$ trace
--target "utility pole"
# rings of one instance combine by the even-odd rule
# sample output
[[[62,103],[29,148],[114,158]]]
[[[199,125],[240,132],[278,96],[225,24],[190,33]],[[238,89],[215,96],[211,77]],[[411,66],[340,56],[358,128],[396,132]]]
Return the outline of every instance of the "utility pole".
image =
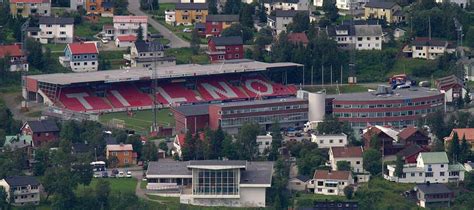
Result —
[[[429,25],[429,40],[431,40],[431,19],[429,15],[428,19]]]
[[[322,74],[321,80],[322,82],[322,87],[324,87],[324,66],[322,66],[322,70],[321,68]]]
[[[333,86],[333,75],[332,66],[331,64],[330,73],[330,78],[331,86]]]
[[[29,18],[22,24],[21,29],[21,38],[22,44],[21,48],[23,55],[26,55],[25,57],[27,57],[26,43],[26,30],[29,26],[30,18]],[[29,96],[27,88],[27,81],[28,71],[25,69],[23,69],[22,72],[22,77],[21,82],[22,80],[22,85],[24,93],[25,102],[24,107],[26,109],[28,109]]]
[[[351,39],[350,52],[349,71],[349,79],[348,83],[351,84],[356,84],[357,82],[356,71],[355,56],[355,49],[356,45],[355,41],[356,37],[352,37]],[[354,27],[354,15],[353,0],[349,0],[350,2],[350,12],[351,16],[350,23],[350,27]]]
[[[156,42],[150,42],[149,45],[154,56],[153,55],[153,60],[154,66],[152,74],[153,84],[152,92],[153,94],[153,119],[152,132],[158,131],[157,130],[158,126],[157,125],[157,100],[156,92],[157,86],[157,79],[158,75],[157,70],[157,64],[156,66],[157,60],[157,51],[161,49],[160,43]]]
[[[313,86],[313,81],[314,73],[313,75],[314,66],[312,66],[311,69],[311,86]]]

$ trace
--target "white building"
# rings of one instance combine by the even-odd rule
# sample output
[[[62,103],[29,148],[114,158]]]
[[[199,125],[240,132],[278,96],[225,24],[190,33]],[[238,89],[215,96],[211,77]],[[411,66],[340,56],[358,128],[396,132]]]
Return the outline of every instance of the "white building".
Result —
[[[116,47],[122,48],[131,47],[135,42],[137,38],[135,35],[119,35],[121,36],[117,36],[116,40],[115,38],[115,43]]]
[[[72,43],[67,45],[65,50],[65,55],[59,57],[59,61],[62,66],[72,68],[70,69],[75,72],[79,72],[98,71],[98,51],[97,47],[95,43]]]
[[[347,145],[347,135],[343,133],[339,134],[311,134],[311,141],[318,144],[318,148],[322,148],[339,147],[343,147]]]
[[[464,167],[467,172],[471,172],[474,168],[474,162],[468,162],[464,164]]]
[[[353,44],[356,50],[382,50],[383,33],[381,25],[339,25],[334,27],[329,27],[327,30],[328,35],[337,42],[339,47],[345,49],[350,49]]]
[[[403,168],[403,172],[401,177],[397,177],[395,173],[396,165],[387,165],[388,174],[384,174],[384,178],[388,180],[403,183],[424,183],[428,182],[433,183],[443,183],[460,181],[464,180],[464,169],[463,165],[459,164],[449,164],[449,161],[446,152],[423,152],[418,155],[416,164],[405,164]]]
[[[180,0],[180,3],[206,3],[206,0]]]
[[[27,29],[27,35],[32,38],[36,39],[38,41],[43,44],[54,43],[72,43],[74,35],[74,18],[56,17],[39,17],[39,27],[31,27]]]
[[[232,160],[210,160],[188,161],[184,162],[167,160],[161,160],[156,162],[150,162],[146,173],[146,177],[148,182],[147,189],[150,193],[158,195],[164,194],[170,196],[179,196],[180,203],[201,206],[253,207],[266,207],[266,188],[271,187],[271,183],[273,171],[273,162],[255,162]]]
[[[266,149],[270,149],[272,141],[272,136],[268,134],[266,135],[258,135],[256,139],[256,140],[258,147],[259,150],[259,154],[263,154],[264,153]]]
[[[417,37],[410,45],[406,45],[403,50],[404,53],[408,54],[409,57],[433,60],[446,53],[454,53],[456,48],[447,41],[440,40],[436,39],[432,39],[425,37]]]
[[[369,0],[341,0],[336,0],[336,7],[341,10],[350,10],[351,8],[351,1],[352,1],[352,8],[356,10],[363,9],[365,5],[365,4],[369,2]],[[322,7],[323,0],[315,0],[314,5],[317,6]],[[322,6],[319,6],[320,5]]]
[[[313,178],[315,186],[314,187],[314,193],[317,194],[331,195],[335,195],[344,196],[344,188],[354,183],[351,171],[334,171],[320,170],[316,170]]]
[[[114,16],[113,19],[113,25],[114,29],[115,37],[123,35],[133,35],[137,36],[138,32],[141,26],[144,41],[145,40],[147,40],[148,29],[148,17],[146,16]]]
[[[469,0],[435,0],[437,4],[438,3],[442,3],[447,2],[456,4],[460,7],[462,8],[466,8],[470,4]]]
[[[159,67],[168,66],[172,66],[176,65],[176,58],[169,56],[165,56],[164,50],[164,46],[159,42],[150,42],[138,41],[131,44],[130,49],[130,54],[125,54],[123,58],[129,62],[130,67],[141,67],[146,68],[155,66]]]
[[[307,176],[300,175],[289,179],[288,182],[287,189],[293,191],[305,191],[314,188],[314,184],[309,177],[305,177]],[[313,186],[308,186],[312,184]]]
[[[279,35],[281,32],[286,31],[286,27],[293,21],[293,17],[299,12],[307,12],[307,11],[287,10],[276,10],[275,12],[275,16],[268,16],[267,19],[267,26],[271,28],[272,29],[274,34]]]
[[[70,9],[74,11],[76,11],[80,8],[84,8],[85,6],[85,0],[70,0]]]
[[[16,176],[12,177],[8,177],[4,179],[0,180],[0,189],[2,186],[7,194],[7,198],[6,199],[10,204],[15,206],[34,205],[39,205],[40,201],[40,184],[36,178],[28,176]]]
[[[174,25],[176,24],[176,14],[175,10],[166,10],[165,13],[165,21],[167,24]]]
[[[353,146],[349,147],[331,147],[329,150],[329,160],[331,167],[334,171],[338,170],[337,165],[338,161],[345,161],[349,162],[352,170],[356,175],[355,179],[356,178],[358,182],[365,182],[369,181],[370,175],[364,170],[363,165],[363,147],[359,146]]]
[[[272,11],[281,10],[295,10],[308,11],[309,7],[309,1],[307,0],[268,0],[270,1],[265,1],[264,4],[265,12],[269,15],[270,15]]]

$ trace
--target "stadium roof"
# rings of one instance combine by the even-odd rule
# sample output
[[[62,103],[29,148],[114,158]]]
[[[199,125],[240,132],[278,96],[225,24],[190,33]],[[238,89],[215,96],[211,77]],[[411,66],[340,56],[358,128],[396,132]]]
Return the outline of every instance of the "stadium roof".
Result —
[[[377,95],[373,92],[368,92],[350,93],[335,95],[327,95],[327,98],[333,98],[337,101],[374,101],[401,100],[427,97],[434,96],[442,94],[437,90],[433,90],[426,88],[409,88],[407,89],[397,89],[393,90],[393,94]]]
[[[156,79],[174,78],[189,77],[230,73],[256,72],[268,70],[272,68],[295,67],[300,67],[304,65],[290,62],[274,63],[266,63],[262,62],[245,60],[246,61],[204,65],[194,64],[188,64],[164,67],[157,67]],[[144,80],[153,78],[153,72],[147,68],[139,68],[135,69],[124,69],[103,71],[74,73],[60,73],[52,74],[34,75],[28,76],[28,78],[42,82],[51,84],[64,85],[92,82],[103,82],[107,83],[118,82]]]

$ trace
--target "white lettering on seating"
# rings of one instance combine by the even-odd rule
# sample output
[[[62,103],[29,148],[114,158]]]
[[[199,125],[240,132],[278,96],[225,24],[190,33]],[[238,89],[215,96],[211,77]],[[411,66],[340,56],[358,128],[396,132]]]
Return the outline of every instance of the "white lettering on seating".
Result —
[[[84,108],[89,109],[93,109],[93,108],[87,101],[86,99],[85,101],[85,97],[89,96],[90,95],[84,92],[79,92],[81,93],[75,93],[67,94],[65,95],[69,98],[74,98],[78,100],[82,105]]]
[[[218,99],[222,98],[219,96],[222,95],[225,97],[230,98],[236,98],[238,97],[236,93],[224,82],[218,82],[218,84],[224,89],[220,89],[220,88],[215,86],[208,83],[203,83],[201,84],[214,99]]]
[[[274,93],[272,85],[265,82],[259,79],[249,79],[245,81],[245,85],[248,90],[256,94],[265,95],[269,95]],[[264,85],[266,90],[259,89],[257,90],[254,88],[252,86],[253,83],[259,83],[263,85],[263,87]]]
[[[161,87],[157,87],[157,92],[164,98],[165,98],[166,102],[167,100],[169,104],[177,103],[182,102],[188,102],[186,98],[183,97],[173,98],[162,88]]]
[[[115,96],[122,105],[127,107],[130,106],[130,105],[126,99],[116,90],[112,90],[109,92],[111,92],[113,96]]]

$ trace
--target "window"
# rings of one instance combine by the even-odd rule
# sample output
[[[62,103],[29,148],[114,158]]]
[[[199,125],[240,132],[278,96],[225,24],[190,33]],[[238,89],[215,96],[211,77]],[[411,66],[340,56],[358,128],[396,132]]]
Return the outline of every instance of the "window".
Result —
[[[239,58],[239,54],[235,54],[235,58]]]
[[[332,138],[329,142],[330,143],[332,144],[333,142]]]
[[[444,168],[444,164],[441,164],[440,167],[443,168]]]
[[[318,188],[317,190],[318,192],[322,192],[322,188]]]
[[[86,62],[84,62],[84,65],[88,65],[88,63]]]
[[[126,164],[130,163],[129,162],[129,161],[126,157],[124,160],[125,165]]]
[[[356,38],[359,40],[357,41],[362,41],[364,39],[361,37]]]
[[[415,173],[411,173],[411,177],[414,177],[415,175]]]
[[[63,31],[60,32],[61,35],[65,35],[67,33]]]
[[[92,65],[95,65],[95,62],[92,62]]]
[[[334,193],[334,190],[333,189],[329,189],[328,192],[329,193]]]
[[[421,171],[419,174],[420,177],[424,175],[423,174]]]
[[[445,172],[440,172],[440,176],[445,176]]]
[[[323,144],[324,142],[324,140],[320,140],[320,144]]]
[[[318,181],[317,184],[319,186],[323,186],[323,181]]]
[[[64,28],[66,26],[63,24],[61,24],[60,27]]]
[[[129,154],[128,150],[127,152],[126,150],[124,153],[125,156],[128,156]]]
[[[339,139],[339,143],[343,143],[343,140],[341,139]]]
[[[367,37],[367,41],[370,41],[372,39],[369,37]]]
[[[428,177],[433,177],[433,172],[426,172],[425,176]]]
[[[48,24],[45,26],[49,28],[53,26],[51,24]]]

